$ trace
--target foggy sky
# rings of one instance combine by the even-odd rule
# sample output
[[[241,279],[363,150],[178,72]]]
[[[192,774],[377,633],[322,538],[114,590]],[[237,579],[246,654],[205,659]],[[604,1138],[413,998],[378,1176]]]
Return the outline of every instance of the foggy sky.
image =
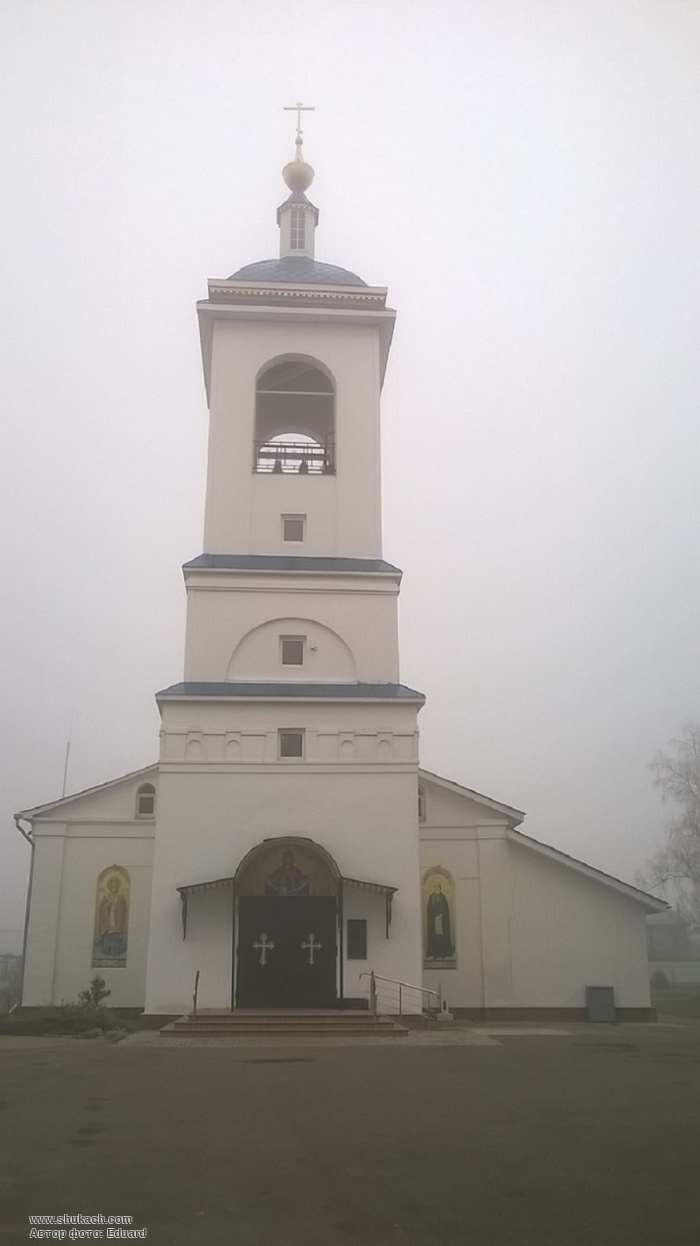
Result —
[[[311,196],[321,211],[316,258],[357,271],[369,284],[387,285],[398,319],[383,401],[384,555],[405,570],[400,607],[402,679],[429,698],[420,718],[423,766],[528,812],[524,831],[629,881],[658,844],[669,812],[653,788],[647,763],[700,707],[698,667],[700,624],[698,361],[698,88],[700,8],[690,1],[330,0],[319,2],[176,0],[3,0],[0,10],[1,219],[2,581],[3,592],[0,949],[22,927],[28,850],[12,825],[12,812],[60,796],[66,738],[71,730],[69,792],[104,781],[157,759],[156,690],[181,679],[185,606],[180,564],[201,552],[207,423],[195,312],[208,280],[279,252],[275,208],[286,196],[279,169],[293,153],[293,121],[281,107],[301,98],[317,108],[305,121],[305,153],[317,169]]]

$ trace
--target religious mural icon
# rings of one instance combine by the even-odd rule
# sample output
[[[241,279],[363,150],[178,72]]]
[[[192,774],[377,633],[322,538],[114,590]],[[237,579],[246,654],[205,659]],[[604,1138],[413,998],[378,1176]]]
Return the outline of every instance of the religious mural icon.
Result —
[[[455,933],[455,887],[453,877],[439,865],[425,872],[423,880],[423,901],[425,942],[424,947],[424,968],[449,969],[457,967]]]
[[[300,870],[294,863],[294,858],[291,850],[287,849],[281,853],[281,864],[266,877],[265,884],[265,895],[271,895],[286,896],[290,895],[309,896],[309,877]]]
[[[121,968],[126,966],[130,896],[130,880],[127,870],[117,866],[110,866],[100,874],[97,884],[92,963],[92,968]]]

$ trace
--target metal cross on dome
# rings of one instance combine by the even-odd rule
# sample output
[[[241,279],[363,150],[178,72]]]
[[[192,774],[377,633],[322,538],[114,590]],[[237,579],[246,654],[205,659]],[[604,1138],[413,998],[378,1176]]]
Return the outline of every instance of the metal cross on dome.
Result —
[[[313,966],[314,962],[314,951],[321,950],[323,945],[319,942],[315,941],[315,937],[312,932],[309,936],[307,941],[303,942],[300,946],[303,950],[309,950],[309,959],[308,963]]]
[[[297,132],[295,142],[298,149],[300,150],[303,142],[303,133],[301,127],[301,115],[302,111],[315,111],[315,106],[305,106],[302,102],[297,102],[295,105],[283,107],[283,111],[296,111],[297,115]]]
[[[275,943],[268,939],[267,935],[263,933],[256,942],[253,943],[253,948],[261,951],[259,963],[264,966],[267,963],[266,956],[267,951],[275,950]]]

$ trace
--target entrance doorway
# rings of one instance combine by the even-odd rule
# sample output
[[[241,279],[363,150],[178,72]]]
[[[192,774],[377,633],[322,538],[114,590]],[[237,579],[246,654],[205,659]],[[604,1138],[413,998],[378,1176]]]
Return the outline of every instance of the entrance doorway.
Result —
[[[237,1006],[253,1008],[309,1008],[330,1007],[336,1002],[336,941],[337,907],[335,899],[326,897],[265,896],[261,897],[242,897],[239,901]]]
[[[234,962],[236,966],[235,1006],[241,1008],[330,1008],[337,1004],[338,924],[338,879],[332,858],[311,841],[285,839],[268,840],[249,854],[240,867],[237,877],[237,925]]]

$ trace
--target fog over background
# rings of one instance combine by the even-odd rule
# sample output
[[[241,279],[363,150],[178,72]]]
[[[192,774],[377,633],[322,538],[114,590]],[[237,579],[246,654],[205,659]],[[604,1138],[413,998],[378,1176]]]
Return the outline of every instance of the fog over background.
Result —
[[[700,5],[682,0],[332,0],[284,4],[274,0],[2,0],[0,15],[2,526],[0,950],[21,938],[29,851],[12,823],[13,811],[60,797],[67,735],[71,734],[68,791],[79,790],[157,760],[159,719],[152,693],[182,678],[185,608],[180,564],[202,551],[207,419],[195,311],[207,281],[279,252],[274,210],[287,195],[279,170],[293,154],[294,115],[280,110],[300,98],[317,108],[305,121],[305,154],[317,170],[310,196],[321,210],[316,256],[387,287],[398,317],[383,402],[384,555],[405,570],[400,607],[402,680],[428,695],[420,719],[423,766],[528,812],[524,831],[629,881],[658,845],[669,812],[654,789],[647,763],[699,708],[700,589],[698,184]]]

